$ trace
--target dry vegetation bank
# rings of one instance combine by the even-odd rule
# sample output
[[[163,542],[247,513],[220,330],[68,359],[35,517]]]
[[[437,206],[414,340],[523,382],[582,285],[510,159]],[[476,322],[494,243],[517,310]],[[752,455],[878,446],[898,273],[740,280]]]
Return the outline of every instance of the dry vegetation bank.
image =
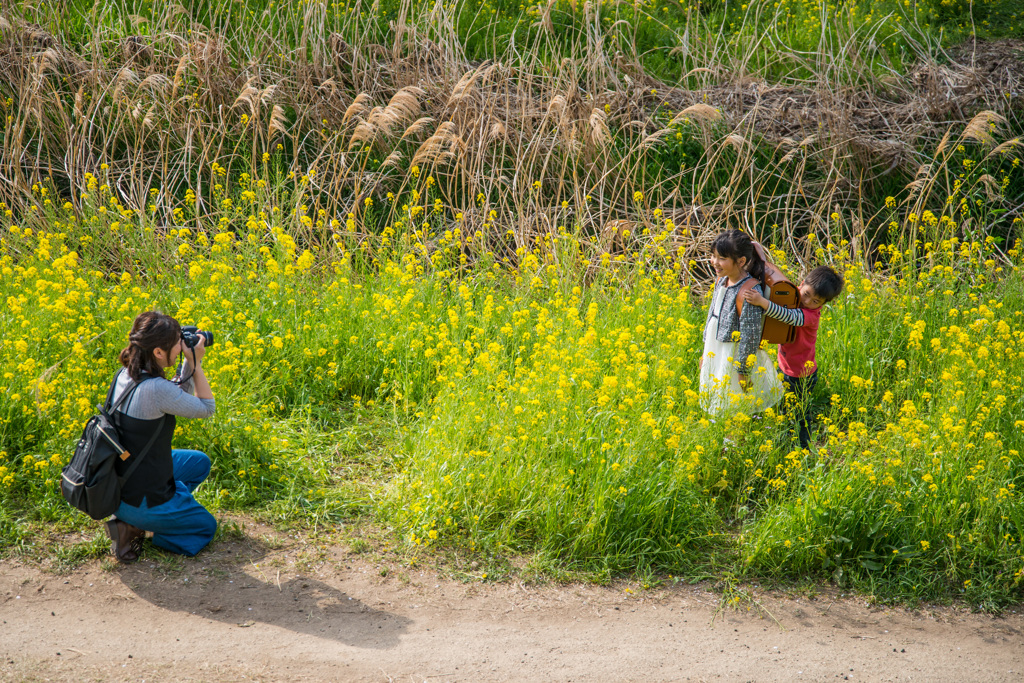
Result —
[[[1021,129],[1024,71],[1021,41],[967,44],[946,52],[938,48],[905,74],[873,79],[854,36],[817,54],[786,56],[815,76],[773,83],[734,60],[706,53],[685,79],[688,88],[674,87],[646,74],[638,59],[603,49],[600,22],[554,66],[532,56],[507,53],[483,64],[466,59],[449,14],[441,5],[420,17],[405,11],[395,19],[393,44],[353,43],[327,28],[310,5],[297,50],[277,42],[269,30],[246,51],[236,47],[240,36],[212,32],[170,10],[149,36],[99,32],[78,52],[64,46],[61,37],[7,15],[0,15],[0,103],[7,114],[0,157],[0,199],[20,213],[32,202],[32,186],[47,178],[73,203],[105,163],[112,188],[126,206],[139,210],[154,204],[157,223],[174,224],[173,212],[191,187],[198,217],[211,211],[214,162],[235,175],[244,172],[265,178],[315,170],[309,202],[333,216],[360,212],[367,198],[402,197],[423,177],[433,176],[445,204],[463,213],[470,226],[501,235],[511,230],[519,244],[560,224],[574,224],[609,245],[616,220],[645,221],[646,210],[659,205],[681,230],[680,239],[693,247],[728,220],[763,234],[769,225],[784,225],[786,235],[833,233],[831,214],[847,216],[836,238],[863,235],[885,200],[924,175],[931,195],[908,200],[939,207],[952,192],[952,179],[935,177],[951,156],[936,156],[936,146],[948,130],[955,140],[978,113],[986,111],[965,140],[993,147]],[[1001,198],[1000,219],[983,227],[998,232],[1018,211],[1013,190]],[[365,229],[372,232],[394,221],[397,204]]]

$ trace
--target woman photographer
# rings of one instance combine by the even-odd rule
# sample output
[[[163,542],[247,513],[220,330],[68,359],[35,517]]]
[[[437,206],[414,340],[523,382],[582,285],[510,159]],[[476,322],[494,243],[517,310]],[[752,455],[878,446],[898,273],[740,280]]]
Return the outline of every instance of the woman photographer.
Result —
[[[191,349],[184,344],[180,323],[170,316],[150,310],[141,314],[134,320],[127,347],[119,354],[123,368],[115,377],[111,404],[117,406],[114,416],[123,444],[132,457],[117,462],[116,470],[121,477],[140,454],[143,458],[132,475],[122,486],[120,504],[114,516],[106,522],[107,532],[113,542],[113,551],[119,562],[137,561],[143,535],[151,534],[154,544],[169,551],[194,556],[212,540],[216,527],[215,519],[191,494],[208,476],[211,464],[208,456],[200,451],[171,449],[176,417],[205,418],[214,414],[215,404],[211,388],[202,368],[206,339],[203,335]],[[165,379],[164,368],[174,366],[179,355],[185,355],[179,375],[173,381]]]

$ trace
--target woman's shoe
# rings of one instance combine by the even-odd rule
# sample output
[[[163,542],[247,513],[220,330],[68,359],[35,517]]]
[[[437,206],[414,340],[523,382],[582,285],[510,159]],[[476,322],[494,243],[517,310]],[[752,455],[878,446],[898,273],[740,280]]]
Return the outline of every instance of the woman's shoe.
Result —
[[[141,547],[141,541],[145,532],[141,529],[117,519],[106,520],[105,526],[108,537],[112,540],[112,552],[120,563],[131,563],[138,560]]]

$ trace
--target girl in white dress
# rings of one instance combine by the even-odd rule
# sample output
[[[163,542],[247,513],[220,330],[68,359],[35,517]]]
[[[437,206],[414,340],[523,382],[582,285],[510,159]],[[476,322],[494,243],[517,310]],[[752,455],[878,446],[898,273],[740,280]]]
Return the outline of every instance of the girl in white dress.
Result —
[[[718,235],[712,243],[711,262],[717,276],[704,332],[704,344],[700,372],[702,406],[712,415],[726,417],[741,412],[749,416],[773,406],[782,398],[784,391],[771,358],[760,346],[763,312],[759,307],[736,302],[739,292],[752,288],[764,297],[764,263],[755,251],[751,237],[738,230],[731,230]]]

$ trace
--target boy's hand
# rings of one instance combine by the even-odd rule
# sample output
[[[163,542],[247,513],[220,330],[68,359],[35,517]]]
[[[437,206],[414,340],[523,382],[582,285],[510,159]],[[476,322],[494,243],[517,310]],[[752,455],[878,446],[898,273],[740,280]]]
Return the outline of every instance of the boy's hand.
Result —
[[[748,289],[740,293],[740,299],[745,303],[751,303],[763,309],[767,309],[769,300],[752,289]]]

